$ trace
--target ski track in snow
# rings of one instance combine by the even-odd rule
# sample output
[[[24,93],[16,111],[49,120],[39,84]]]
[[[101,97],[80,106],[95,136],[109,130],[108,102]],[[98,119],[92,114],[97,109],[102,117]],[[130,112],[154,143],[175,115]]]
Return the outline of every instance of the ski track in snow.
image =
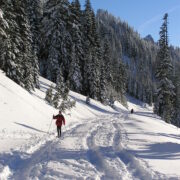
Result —
[[[45,137],[43,138],[37,138],[35,142],[40,142],[25,149],[27,153],[18,151],[10,154],[3,154],[0,158],[4,161],[0,163],[5,167],[3,171],[7,171],[7,177],[17,180],[22,179],[26,180],[51,179],[118,179],[127,180],[131,179],[135,180],[142,179],[146,180],[155,179],[164,179],[165,177],[161,174],[152,171],[148,165],[144,164],[131,153],[128,152],[126,145],[129,142],[125,131],[121,123],[121,122],[128,118],[128,113],[120,115],[110,115],[99,117],[95,119],[89,119],[80,124],[75,124],[71,127],[62,133],[62,138],[60,139],[54,138],[55,135],[50,135],[49,139]]]

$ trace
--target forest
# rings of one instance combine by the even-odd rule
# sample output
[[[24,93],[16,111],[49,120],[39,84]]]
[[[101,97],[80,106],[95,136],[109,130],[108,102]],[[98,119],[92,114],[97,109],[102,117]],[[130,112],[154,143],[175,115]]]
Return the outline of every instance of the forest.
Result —
[[[78,0],[73,0],[71,3],[67,0],[49,0],[44,2],[37,0],[0,0],[0,68],[5,72],[7,76],[30,92],[39,87],[39,77],[40,75],[56,83],[57,85],[56,89],[62,97],[67,98],[68,91],[71,90],[97,100],[104,104],[113,106],[115,101],[119,101],[126,106],[126,94],[129,94],[144,102],[154,106],[154,112],[160,116],[168,123],[180,126],[180,48],[169,45],[168,36],[168,14],[162,15],[162,24],[159,25],[159,41],[155,42],[150,34],[143,38],[127,23],[116,17],[104,10],[93,11],[90,0],[86,0],[85,7],[83,10]]]

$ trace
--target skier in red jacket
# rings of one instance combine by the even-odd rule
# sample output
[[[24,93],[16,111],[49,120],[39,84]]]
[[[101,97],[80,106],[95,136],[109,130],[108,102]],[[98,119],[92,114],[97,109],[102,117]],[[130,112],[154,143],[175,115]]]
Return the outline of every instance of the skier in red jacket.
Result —
[[[65,126],[65,119],[60,110],[59,113],[59,114],[55,116],[53,114],[53,119],[57,119],[56,120],[57,129],[58,137],[61,137],[61,127],[63,123]]]

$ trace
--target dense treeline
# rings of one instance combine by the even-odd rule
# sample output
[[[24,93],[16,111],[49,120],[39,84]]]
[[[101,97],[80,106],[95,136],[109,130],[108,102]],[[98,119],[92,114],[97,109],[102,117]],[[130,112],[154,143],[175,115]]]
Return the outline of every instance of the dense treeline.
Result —
[[[39,0],[0,0],[0,68],[3,69],[6,75],[25,88],[30,91],[39,86],[39,82],[38,78],[39,74],[58,84],[58,87],[65,86],[75,91],[100,101],[105,104],[113,105],[114,101],[118,100],[125,103],[125,94],[126,92],[149,104],[155,103],[155,109],[156,113],[163,117],[167,122],[179,125],[180,119],[180,77],[178,73],[180,72],[180,49],[167,45],[167,51],[162,51],[163,47],[162,43],[155,43],[150,36],[143,39],[128,24],[113,16],[106,11],[100,10],[95,14],[92,8],[89,0],[86,0],[84,11],[82,9],[79,0],[73,0],[71,3],[67,0],[48,0],[43,3]],[[157,75],[157,70],[162,68],[159,63],[164,60],[159,60],[168,58],[172,65],[172,74],[169,76],[173,86],[173,94],[172,101],[167,100],[166,107],[156,101],[162,96],[159,94],[159,84],[161,77]],[[164,109],[168,108],[170,111],[165,115],[166,110],[159,110],[159,106]],[[164,53],[168,56],[160,56]]]
[[[125,92],[126,70],[118,55],[112,62],[110,54],[111,53],[109,44],[102,41],[99,34],[95,15],[90,3],[90,1],[86,0],[85,9],[82,11],[78,0],[73,1],[70,3],[66,0],[60,1],[49,1],[45,4],[44,11],[44,15],[41,22],[41,40],[39,56],[41,74],[52,81],[56,82],[61,71],[65,81],[69,81],[70,89],[101,101],[106,104],[111,101],[111,103],[116,99],[120,100],[125,102],[124,97]]]
[[[1,15],[0,20],[2,25],[1,28],[2,28],[0,36],[1,43],[0,46],[1,51],[0,67],[5,71],[7,76],[14,80],[17,83],[24,87],[29,91],[39,86],[38,75],[39,77],[38,60],[32,48],[32,34],[30,30],[30,26],[27,7],[26,1],[22,1],[18,0],[16,1],[12,1],[0,0],[1,8]]]
[[[97,13],[97,19],[99,30],[100,36],[101,34],[101,39],[106,40],[111,48],[111,55],[110,60],[116,60],[121,59],[125,65],[127,70],[128,79],[127,86],[127,92],[139,99],[152,105],[153,98],[154,84],[154,66],[156,58],[157,50],[157,45],[149,41],[140,38],[139,34],[132,29],[127,23],[123,22],[119,19],[116,18],[106,11],[100,10]]]
[[[119,18],[116,18],[107,12],[108,11],[99,10],[96,17],[97,19],[99,33],[102,41],[108,41],[108,43],[111,48],[110,60],[120,58],[126,66],[127,74],[127,92],[132,95],[141,100],[150,104],[154,103],[154,112],[161,116],[166,122],[174,124],[178,126],[180,125],[180,60],[180,49],[168,45],[168,23],[167,17],[168,17],[167,13],[163,19],[163,24],[160,30],[160,40],[156,44],[150,35],[145,38],[144,39],[140,38],[139,34],[132,29],[126,22],[122,22]]]

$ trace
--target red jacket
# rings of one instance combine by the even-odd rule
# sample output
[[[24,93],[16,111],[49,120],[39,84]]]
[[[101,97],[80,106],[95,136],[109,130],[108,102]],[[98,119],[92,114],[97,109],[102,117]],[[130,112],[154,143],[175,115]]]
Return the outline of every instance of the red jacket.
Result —
[[[53,119],[56,119],[56,125],[58,126],[62,126],[62,122],[65,126],[65,119],[63,115],[57,114],[59,115],[54,116],[53,114]]]

